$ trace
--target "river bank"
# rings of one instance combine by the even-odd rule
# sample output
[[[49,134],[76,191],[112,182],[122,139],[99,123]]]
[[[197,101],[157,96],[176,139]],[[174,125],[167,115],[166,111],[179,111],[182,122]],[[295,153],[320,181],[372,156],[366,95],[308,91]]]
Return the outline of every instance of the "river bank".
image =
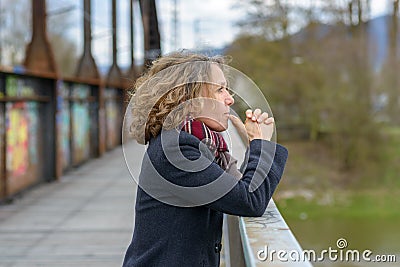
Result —
[[[287,223],[303,248],[309,250],[321,251],[329,248],[337,249],[336,242],[340,239],[345,239],[348,245],[348,249],[356,249],[362,251],[369,248],[374,254],[384,254],[397,255],[397,264],[400,259],[400,249],[398,225],[400,225],[400,189],[397,169],[399,166],[393,162],[388,162],[388,167],[381,176],[375,176],[371,173],[366,175],[354,172],[345,172],[340,169],[339,160],[331,155],[327,148],[322,145],[310,142],[293,142],[283,144],[289,149],[289,158],[283,178],[274,196],[274,200]],[[313,266],[365,266],[366,262],[334,262],[327,260],[321,262],[315,262]],[[391,160],[395,160],[398,155],[399,146],[390,146],[387,157]],[[368,266],[397,266],[393,263],[368,263]],[[376,169],[376,165],[370,169]]]

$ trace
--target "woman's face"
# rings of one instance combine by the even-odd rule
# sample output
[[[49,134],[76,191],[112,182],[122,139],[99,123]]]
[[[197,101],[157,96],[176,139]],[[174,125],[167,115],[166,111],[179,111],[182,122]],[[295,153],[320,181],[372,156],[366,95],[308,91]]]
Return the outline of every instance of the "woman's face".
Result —
[[[200,113],[196,119],[201,121],[207,125],[211,129],[215,131],[225,131],[228,127],[228,120],[230,112],[230,107],[234,102],[233,98],[226,87],[227,83],[224,75],[220,67],[214,62],[211,66],[211,79],[210,84],[202,88],[201,95],[204,99],[203,103],[203,107]]]

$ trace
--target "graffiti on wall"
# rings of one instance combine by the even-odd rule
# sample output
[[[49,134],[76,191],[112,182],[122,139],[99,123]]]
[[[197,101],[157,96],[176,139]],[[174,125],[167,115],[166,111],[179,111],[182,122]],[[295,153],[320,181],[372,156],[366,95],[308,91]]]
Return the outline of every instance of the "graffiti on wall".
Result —
[[[106,140],[108,149],[116,146],[119,142],[119,136],[121,126],[120,123],[121,119],[120,108],[120,104],[118,101],[118,89],[106,88],[104,94],[105,100],[106,122],[106,134],[107,138]]]
[[[0,103],[0,147],[2,148],[4,145],[5,123],[4,125],[4,103]],[[0,152],[0,170],[3,170],[4,166],[3,164],[5,155],[3,153],[3,149],[1,149]],[[0,188],[1,186],[1,180],[0,182]],[[0,176],[1,178],[1,173]]]
[[[1,148],[4,147],[5,124],[4,119],[4,112],[5,104],[1,102],[0,103],[0,146]],[[2,173],[1,169],[2,171],[5,167],[3,163],[6,161],[4,161],[5,153],[3,153],[3,149],[0,149],[0,185],[0,190],[4,190],[2,188],[3,185],[2,180],[3,180]],[[4,96],[5,89],[2,87],[3,83],[1,81],[0,83],[0,98],[3,98]]]
[[[6,108],[6,118],[7,122],[6,133],[7,144],[6,153],[7,157],[6,162],[6,167],[7,171],[11,172],[11,176],[18,176],[23,174],[27,171],[29,158],[28,157],[29,148],[28,143],[28,138],[29,132],[28,121],[24,113],[25,113],[24,103],[7,103]]]
[[[64,82],[58,81],[57,86],[57,113],[56,118],[58,134],[60,142],[59,144],[60,146],[62,161],[61,159],[63,169],[67,168],[70,164],[71,155],[70,148],[70,115],[69,94],[70,90]]]
[[[29,125],[28,133],[29,153],[30,163],[33,164],[37,164],[38,162],[38,143],[39,135],[38,137],[39,131],[39,116],[38,103],[32,102],[27,102],[29,103],[25,103],[25,115],[27,118]]]
[[[79,162],[86,159],[90,157],[90,123],[89,108],[89,104],[87,100],[90,95],[90,87],[83,85],[79,85],[75,84],[72,89],[72,96],[73,102],[71,107],[72,111],[72,123],[73,143],[74,151],[73,153],[75,162]]]
[[[30,164],[36,164],[38,160],[38,145],[39,123],[39,115],[38,104],[34,102],[22,101],[20,102],[6,103],[6,169],[13,176],[17,176],[25,174]],[[17,78],[13,76],[9,76],[6,80],[6,96],[31,96],[35,94],[35,92],[33,88],[25,84],[26,81]]]
[[[31,86],[27,85],[27,81],[23,79],[18,78],[15,76],[7,76],[6,83],[6,95],[12,97],[21,97],[34,96],[36,92],[35,91]]]

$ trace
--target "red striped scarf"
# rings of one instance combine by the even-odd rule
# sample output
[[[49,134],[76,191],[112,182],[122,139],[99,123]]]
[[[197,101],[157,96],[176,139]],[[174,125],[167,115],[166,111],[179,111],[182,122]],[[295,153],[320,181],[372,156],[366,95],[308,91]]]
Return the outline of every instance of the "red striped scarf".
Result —
[[[223,137],[220,133],[213,131],[209,128],[202,122],[197,120],[191,119],[187,119],[183,124],[182,130],[187,132],[195,136],[205,144],[206,144],[210,151],[214,154],[216,162],[221,168],[225,170],[230,159],[229,151],[226,143]]]

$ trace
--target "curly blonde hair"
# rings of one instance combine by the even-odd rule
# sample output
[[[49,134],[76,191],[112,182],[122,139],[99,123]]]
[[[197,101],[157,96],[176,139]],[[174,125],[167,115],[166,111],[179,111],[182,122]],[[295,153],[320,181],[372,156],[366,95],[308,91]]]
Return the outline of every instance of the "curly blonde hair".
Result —
[[[221,56],[210,57],[185,51],[179,51],[164,56],[154,61],[148,71],[136,81],[130,101],[132,120],[130,127],[130,133],[131,137],[141,144],[147,144],[150,139],[157,136],[161,131],[162,127],[166,130],[171,129],[181,124],[185,119],[192,112],[195,105],[191,104],[187,105],[191,100],[200,97],[202,87],[208,88],[207,85],[211,79],[211,74],[210,67],[212,63],[217,63],[222,70],[225,58]]]

